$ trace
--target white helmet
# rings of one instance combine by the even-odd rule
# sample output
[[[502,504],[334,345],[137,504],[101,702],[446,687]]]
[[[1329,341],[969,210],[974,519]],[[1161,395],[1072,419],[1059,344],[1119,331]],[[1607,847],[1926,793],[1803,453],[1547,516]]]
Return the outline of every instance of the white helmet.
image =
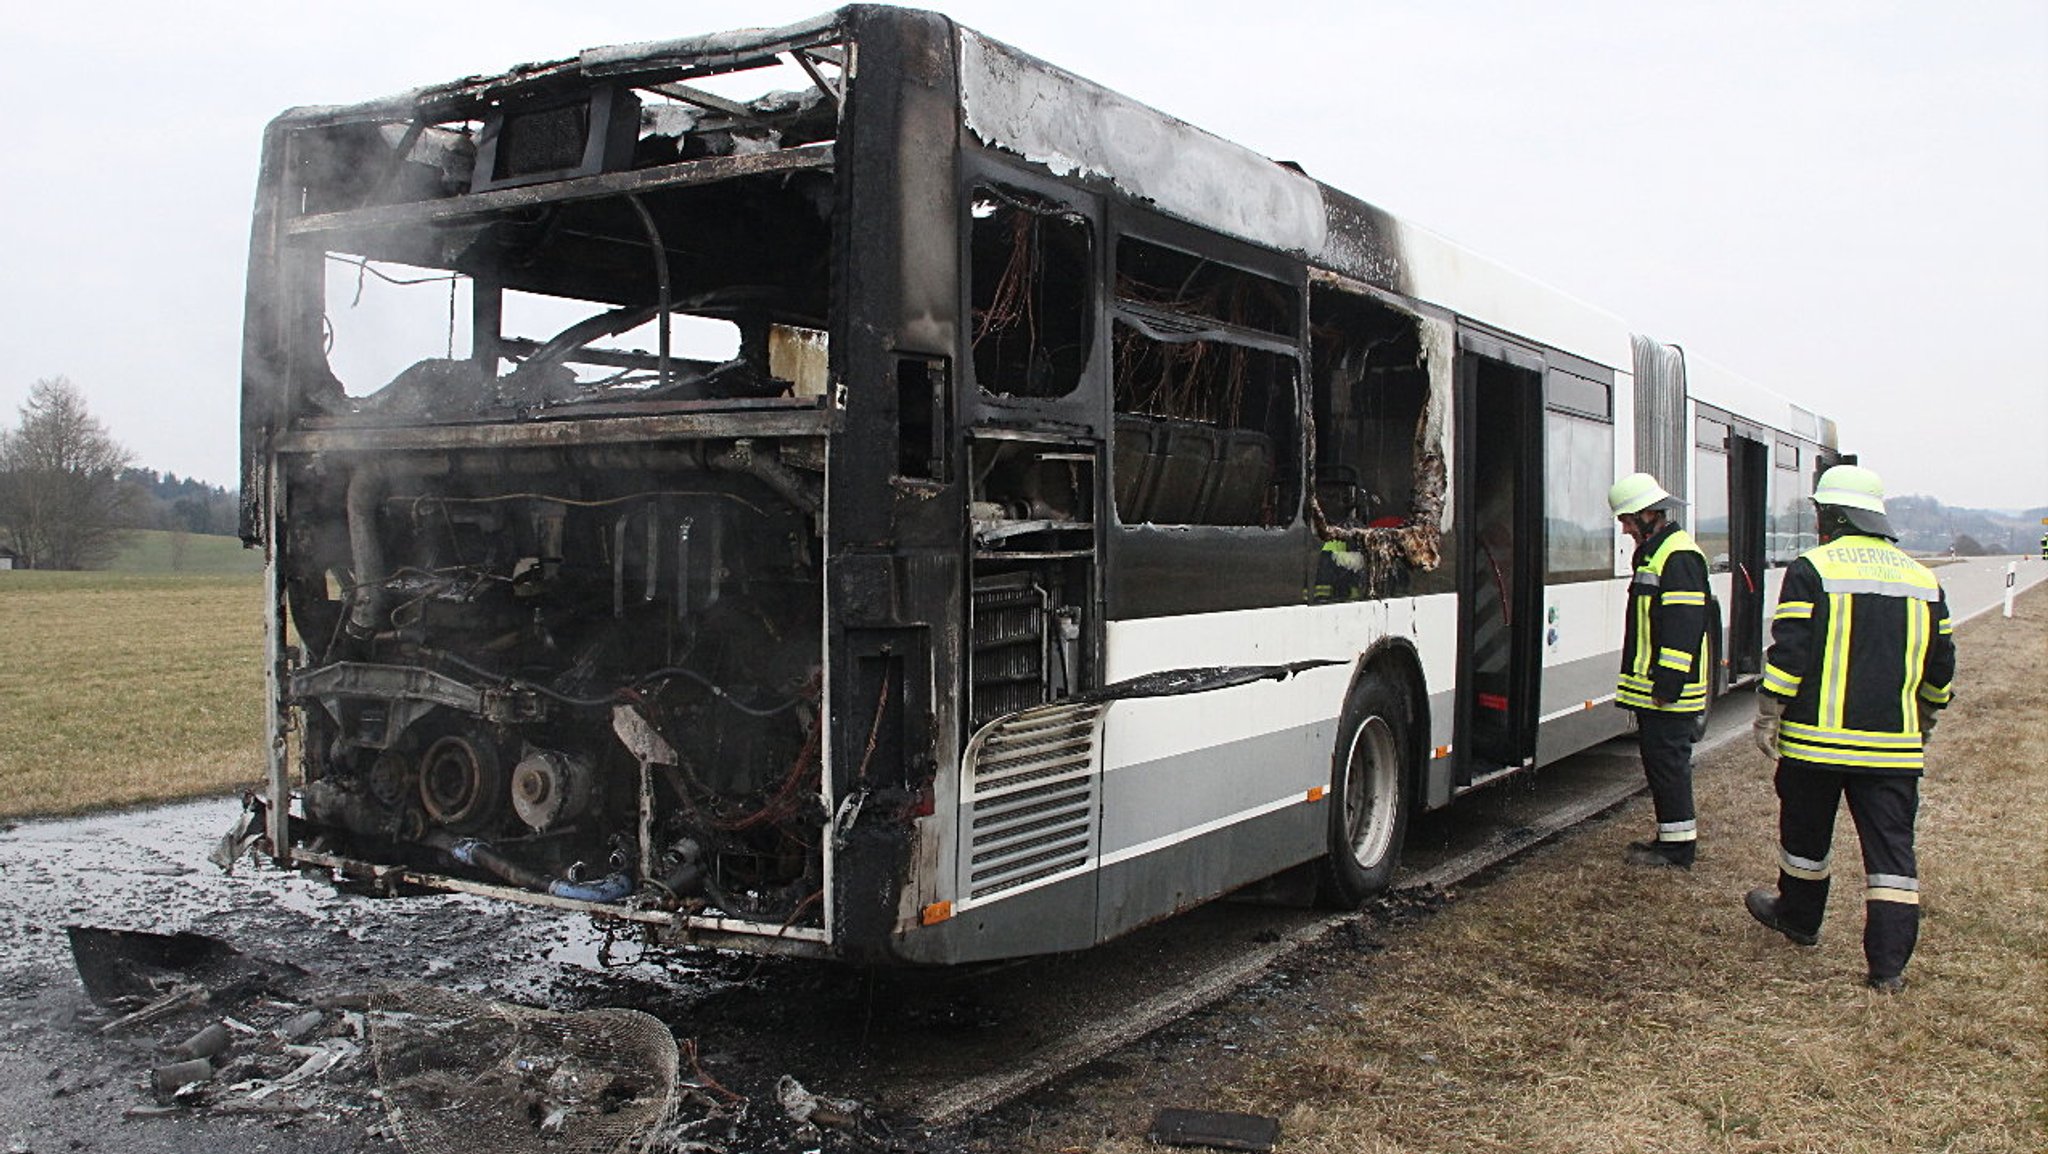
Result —
[[[1622,478],[1609,489],[1608,500],[1614,515],[1618,517],[1651,509],[1678,507],[1681,503],[1664,489],[1651,474],[1637,471]]]
[[[1874,471],[1855,465],[1836,465],[1821,473],[1811,498],[1815,505],[1839,510],[1852,526],[1863,533],[1895,539],[1896,535],[1890,525],[1886,514],[1882,481]]]

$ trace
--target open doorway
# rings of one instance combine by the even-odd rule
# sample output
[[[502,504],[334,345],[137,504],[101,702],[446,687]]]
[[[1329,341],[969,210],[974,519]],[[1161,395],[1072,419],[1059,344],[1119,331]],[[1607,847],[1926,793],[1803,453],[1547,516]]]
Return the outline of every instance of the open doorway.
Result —
[[[1537,717],[1536,627],[1541,605],[1540,561],[1543,551],[1536,480],[1541,474],[1542,372],[1533,356],[1487,340],[1483,346],[1467,336],[1461,356],[1461,434],[1458,454],[1461,560],[1458,714],[1461,731],[1458,779],[1462,786],[1496,771],[1533,764]]]

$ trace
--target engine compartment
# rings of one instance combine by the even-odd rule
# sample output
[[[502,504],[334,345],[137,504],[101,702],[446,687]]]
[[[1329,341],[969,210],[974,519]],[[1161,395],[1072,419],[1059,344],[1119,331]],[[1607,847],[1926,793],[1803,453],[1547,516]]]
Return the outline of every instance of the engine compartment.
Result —
[[[590,901],[617,902],[787,925],[819,923],[823,883],[822,702],[822,439],[786,438],[307,455],[286,461],[277,573],[293,641],[284,675],[302,810],[293,839],[308,848]]]

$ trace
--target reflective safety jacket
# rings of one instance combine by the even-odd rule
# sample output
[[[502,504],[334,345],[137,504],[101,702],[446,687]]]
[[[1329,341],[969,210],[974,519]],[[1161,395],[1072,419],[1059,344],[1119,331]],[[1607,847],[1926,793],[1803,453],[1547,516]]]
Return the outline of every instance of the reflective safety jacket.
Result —
[[[1667,524],[1657,535],[1642,543],[1635,552],[1616,703],[1630,709],[1697,714],[1706,707],[1709,669],[1709,653],[1706,632],[1708,593],[1706,558],[1688,534],[1675,525]]]
[[[1924,766],[1920,705],[1941,709],[1951,701],[1954,666],[1953,628],[1942,589],[1932,573],[1883,538],[1847,534],[1806,552],[1786,571],[1760,691],[1787,701],[1780,729],[1780,756],[1833,770],[1918,775]]]

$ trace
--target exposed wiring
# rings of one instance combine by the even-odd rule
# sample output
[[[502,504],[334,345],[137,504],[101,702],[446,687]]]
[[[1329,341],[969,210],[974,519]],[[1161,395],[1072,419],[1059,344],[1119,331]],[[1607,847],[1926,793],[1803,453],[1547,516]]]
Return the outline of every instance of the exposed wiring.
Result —
[[[330,252],[324,255],[330,261],[357,269],[357,279],[354,298],[351,302],[351,308],[359,306],[367,274],[395,286],[409,286],[467,279],[465,274],[457,272],[414,278],[402,278],[380,271],[372,265],[370,258],[356,257]]]
[[[517,684],[558,703],[577,708],[602,708],[618,703],[622,696],[654,681],[680,677],[698,684],[726,705],[750,716],[769,717],[782,713],[800,703],[804,698],[799,694],[771,707],[756,707],[741,701],[723,688],[695,671],[677,667],[665,667],[644,675],[602,696],[594,697],[577,697],[538,683],[509,676],[476,664],[447,651],[422,649],[422,653],[428,654],[474,675],[502,684]]]

